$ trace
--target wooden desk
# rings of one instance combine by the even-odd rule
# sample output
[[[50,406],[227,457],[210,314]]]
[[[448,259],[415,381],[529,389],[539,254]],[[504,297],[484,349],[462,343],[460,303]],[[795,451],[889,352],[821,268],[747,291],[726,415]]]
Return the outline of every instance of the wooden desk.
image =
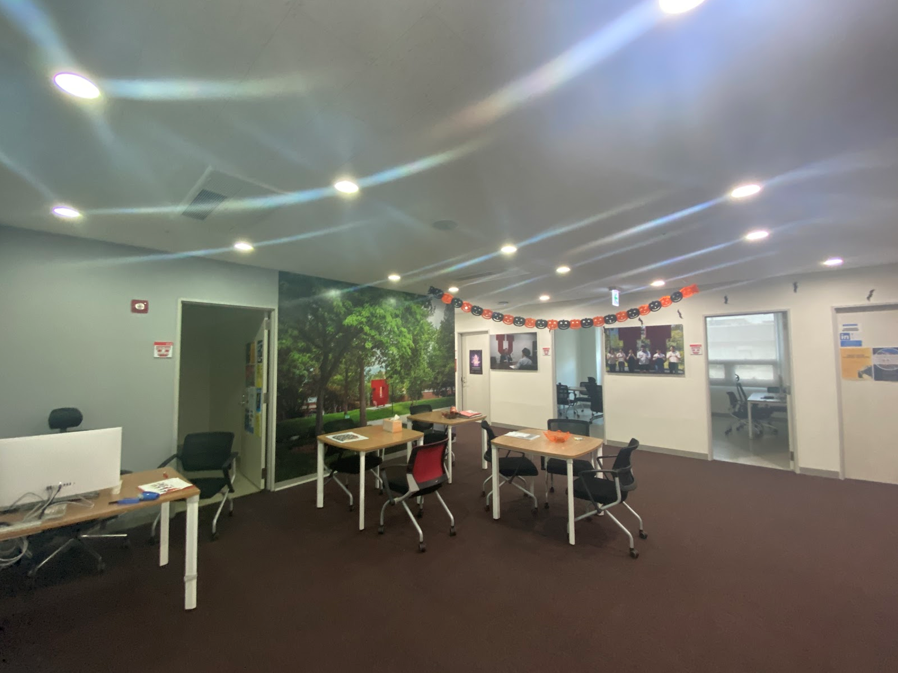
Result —
[[[185,610],[195,609],[197,602],[197,561],[199,489],[194,486],[164,495],[156,500],[127,505],[115,505],[110,502],[140,495],[139,485],[160,481],[165,473],[171,478],[185,478],[172,468],[164,468],[122,475],[122,485],[119,493],[113,493],[113,489],[102,490],[97,498],[93,500],[94,507],[86,507],[70,503],[62,517],[45,520],[39,527],[15,531],[0,527],[0,541],[33,535],[41,532],[75,524],[106,519],[151,507],[161,506],[159,565],[164,567],[169,561],[169,512],[171,501],[187,500],[184,586],[185,590],[184,604]],[[0,520],[13,524],[21,519],[21,514],[16,514],[0,516]]]
[[[410,452],[412,442],[423,438],[423,433],[404,428],[399,432],[389,432],[384,430],[381,424],[368,426],[317,436],[317,508],[324,508],[324,458],[326,445],[359,453],[360,463],[359,486],[359,530],[364,530],[365,524],[365,457],[367,453],[381,450],[408,443]],[[334,441],[331,435],[337,435],[352,432],[363,436],[368,439],[344,443]]]
[[[567,465],[568,526],[569,542],[571,546],[575,544],[573,478],[573,460],[581,458],[602,448],[604,442],[599,438],[583,437],[579,440],[574,439],[580,435],[573,435],[564,443],[551,442],[544,435],[545,430],[529,428],[518,431],[524,433],[538,435],[537,439],[529,440],[502,435],[492,441],[492,457],[493,519],[500,519],[499,486],[499,476],[498,472],[499,450],[519,451],[533,455],[564,460]]]
[[[452,483],[453,477],[453,446],[452,427],[455,426],[474,422],[478,423],[486,417],[483,413],[473,417],[457,416],[459,417],[451,419],[444,416],[442,411],[432,411],[407,416],[407,421],[410,428],[413,421],[428,423],[447,425],[448,443],[448,449],[447,454],[448,458],[447,473],[449,483]]]

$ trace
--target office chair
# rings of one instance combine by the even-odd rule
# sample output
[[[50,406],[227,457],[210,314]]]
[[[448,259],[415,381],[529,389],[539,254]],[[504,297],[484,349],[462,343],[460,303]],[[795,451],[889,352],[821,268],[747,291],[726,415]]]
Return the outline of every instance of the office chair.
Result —
[[[418,534],[420,552],[426,551],[423,532],[408,506],[407,501],[414,497],[421,501],[424,496],[434,493],[449,517],[450,523],[449,536],[456,536],[454,517],[438,491],[448,479],[445,465],[448,441],[444,438],[434,443],[414,446],[407,465],[384,465],[384,484],[388,499],[381,508],[378,531],[378,535],[385,533],[384,516],[387,505],[401,504],[408,515]],[[389,478],[390,471],[404,470],[404,477]]]
[[[222,499],[213,519],[211,539],[218,540],[217,523],[225,504],[229,504],[229,516],[233,516],[233,500],[230,496],[234,491],[233,480],[231,471],[238,454],[232,451],[234,434],[230,432],[199,432],[186,435],[181,450],[160,463],[159,468],[164,468],[173,461],[177,460],[183,472],[198,472],[219,470],[222,476],[190,478],[190,482],[200,490],[200,499],[208,499],[220,494]],[[155,541],[156,529],[161,513],[159,513],[153,523],[151,529],[151,541]]]
[[[51,430],[57,430],[61,433],[66,433],[69,429],[79,427],[83,420],[83,416],[79,409],[75,408],[58,408],[51,411],[48,418],[48,424]]]
[[[587,389],[589,397],[591,416],[589,420],[590,422],[596,418],[603,416],[603,405],[602,386],[597,384],[593,380],[593,383],[587,385]]]
[[[447,437],[452,428],[447,427],[446,431],[434,430],[434,424],[416,421],[412,421],[412,429],[424,433],[423,444],[429,444],[437,442]],[[432,404],[416,404],[410,406],[409,413],[413,415],[421,413],[433,412]],[[453,432],[453,442],[457,440],[457,435]],[[452,459],[455,464],[454,449]]]
[[[572,405],[572,394],[568,386],[560,383],[556,384],[556,396],[557,404],[563,415],[566,417]]]
[[[338,447],[327,446],[325,456],[326,468],[330,471],[324,482],[325,486],[332,479],[349,496],[349,510],[354,511],[354,497],[347,485],[340,481],[337,475],[342,474],[347,475],[359,475],[360,459],[359,453]],[[345,418],[335,420],[324,424],[322,430],[326,434],[354,429],[358,425],[351,419]],[[371,472],[381,490],[383,486],[380,476],[380,467],[383,462],[382,455],[366,455],[366,470]]]
[[[770,419],[776,408],[765,404],[764,406],[756,405],[752,413],[752,418],[753,430],[759,435],[763,435],[765,426],[774,432],[774,434],[778,434],[778,429],[770,423]],[[746,410],[746,419],[748,415],[747,413],[749,401],[739,376],[735,374],[736,387],[738,395]]]
[[[597,456],[600,462],[614,458],[612,469],[601,469],[584,471],[574,483],[574,497],[583,500],[588,500],[593,509],[580,516],[575,518],[574,522],[592,516],[604,513],[614,521],[616,525],[624,531],[629,540],[630,556],[634,559],[638,558],[638,552],[635,548],[633,537],[627,528],[608,510],[617,505],[622,504],[636,517],[639,523],[639,536],[642,540],[647,538],[641,517],[626,501],[629,493],[636,490],[637,483],[632,468],[632,453],[639,448],[639,442],[634,438],[614,456]]]
[[[736,394],[732,391],[726,391],[730,405],[728,411],[731,417],[735,419],[725,431],[725,435],[728,437],[733,430],[740,431],[747,423],[748,414],[747,411],[747,404],[740,401]]]
[[[538,511],[538,500],[534,493],[521,486],[514,480],[519,479],[526,485],[524,478],[530,476],[534,477],[539,474],[536,465],[521,452],[515,452],[521,455],[512,457],[509,449],[504,457],[499,457],[498,474],[504,478],[499,488],[508,482],[520,490],[534,502],[532,510],[535,515]],[[487,433],[487,446],[484,458],[488,463],[492,463],[492,441],[496,438],[496,434],[487,421],[483,420],[480,427]],[[492,492],[486,492],[486,485],[492,478],[492,474],[483,482],[482,495],[486,495],[486,504],[485,509],[489,511]]]
[[[546,472],[546,501],[544,505],[545,509],[549,509],[549,493],[554,491],[554,475],[560,475],[566,478],[567,470],[566,461],[558,458],[548,458],[541,456],[541,468]],[[560,419],[548,419],[547,426],[550,431],[561,431],[584,436],[589,436],[590,428],[590,421],[561,418]],[[588,460],[580,459],[574,459],[573,464],[574,477],[578,476],[582,471],[595,469],[596,465]]]

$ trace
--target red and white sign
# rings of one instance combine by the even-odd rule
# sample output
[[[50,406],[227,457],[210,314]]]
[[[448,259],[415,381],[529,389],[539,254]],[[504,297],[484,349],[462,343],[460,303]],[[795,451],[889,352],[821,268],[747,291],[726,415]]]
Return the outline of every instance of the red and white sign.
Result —
[[[149,303],[148,305],[148,300],[135,299],[131,301],[131,312],[144,314],[148,313]]]
[[[165,342],[154,342],[154,358],[173,358],[173,349],[174,343],[169,341]]]
[[[550,352],[550,348],[548,347],[543,347],[544,356],[548,356]]]
[[[691,354],[694,355],[702,355],[702,344],[690,344]]]

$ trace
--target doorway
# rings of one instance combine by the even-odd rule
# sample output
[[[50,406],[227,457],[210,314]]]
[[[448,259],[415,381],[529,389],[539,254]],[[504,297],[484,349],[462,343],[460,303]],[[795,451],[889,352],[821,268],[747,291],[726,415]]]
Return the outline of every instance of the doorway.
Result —
[[[711,421],[711,447],[713,459],[779,469],[794,469],[795,462],[791,432],[791,365],[788,317],[786,312],[763,313],[706,317],[706,333]]]
[[[233,449],[238,455],[232,475],[235,487],[235,496],[242,496],[265,488],[267,445],[269,370],[269,337],[271,310],[182,302],[181,319],[178,393],[177,441],[180,448],[186,435],[195,432],[224,431],[234,433]]]
[[[591,425],[590,436],[604,438],[603,388],[602,384],[604,367],[603,363],[602,330],[598,329],[553,330],[555,358],[555,395],[559,404],[558,415],[590,421]],[[569,395],[565,397],[566,404],[562,406],[558,385],[567,387]],[[595,393],[590,394],[591,384],[596,383]]]
[[[836,310],[836,333],[833,338],[839,345],[840,413],[843,454],[843,471],[846,478],[898,484],[898,452],[894,450],[898,423],[895,412],[898,407],[898,305],[883,305]]]
[[[460,357],[459,372],[461,384],[460,389],[461,394],[458,403],[459,408],[465,410],[474,410],[483,413],[488,419],[490,410],[490,373],[489,358],[490,348],[488,332],[460,333]]]

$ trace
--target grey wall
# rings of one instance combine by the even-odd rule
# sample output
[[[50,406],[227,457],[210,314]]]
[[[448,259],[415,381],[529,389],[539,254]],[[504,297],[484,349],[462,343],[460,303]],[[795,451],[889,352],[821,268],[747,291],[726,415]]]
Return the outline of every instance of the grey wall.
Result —
[[[158,253],[100,242],[0,227],[0,438],[46,433],[48,411],[59,406],[77,406],[84,414],[83,428],[123,427],[123,468],[149,469],[173,452],[175,376],[176,359],[153,359],[153,341],[178,341],[177,326],[178,299],[274,308],[278,302],[278,272],[200,258],[163,259]],[[149,315],[130,314],[131,299],[149,300]]]

